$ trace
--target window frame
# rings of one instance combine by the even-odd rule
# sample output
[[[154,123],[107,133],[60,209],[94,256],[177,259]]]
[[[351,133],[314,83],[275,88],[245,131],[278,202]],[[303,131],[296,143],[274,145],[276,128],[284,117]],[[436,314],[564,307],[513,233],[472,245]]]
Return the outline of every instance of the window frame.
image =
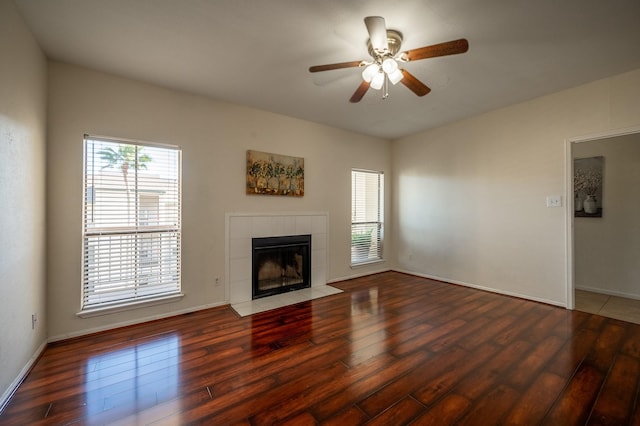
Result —
[[[355,267],[384,261],[384,171],[352,168],[351,172],[351,202],[350,263],[351,267]],[[375,192],[375,197],[377,198],[375,220],[357,220],[357,215],[362,215],[363,211],[357,212],[358,207],[356,197],[357,185],[356,176],[360,176],[363,179],[373,176],[377,179],[377,186]],[[370,230],[364,234],[375,235],[373,238],[369,237],[370,245],[366,248],[367,242],[357,238],[357,235],[362,233],[363,228]],[[365,198],[368,192],[366,189],[364,194]],[[366,197],[364,201],[366,204]]]
[[[182,264],[181,260],[182,224],[182,151],[179,146],[100,136],[84,135],[83,143],[82,216],[82,251],[81,292],[79,317],[88,317],[174,301],[182,298]],[[135,146],[135,166],[127,168],[128,172],[123,180],[128,187],[114,183],[118,178],[104,178],[114,186],[99,192],[96,176],[100,175],[96,166],[100,144],[116,146]],[[167,156],[166,165],[155,170],[161,172],[158,177],[144,176],[138,164],[140,153],[145,148]],[[106,264],[110,274],[114,260],[130,266],[115,271],[127,276],[126,283],[116,288],[113,280],[100,281],[95,272]],[[149,215],[137,210],[150,207],[146,204],[153,197],[160,199],[163,189],[167,195],[164,200],[166,204],[163,218],[155,217],[157,223],[149,223]],[[96,202],[102,194],[108,196],[109,192],[128,192],[126,205],[121,201],[111,205],[106,202],[99,209]],[[144,254],[153,255],[151,251],[161,253],[162,259],[156,258],[158,264],[149,263]],[[97,285],[103,286],[103,292],[113,291],[113,300],[94,292]],[[142,286],[152,270],[153,284],[146,287]],[[115,239],[115,243],[105,248],[102,238]],[[95,260],[96,252],[105,259],[102,264]],[[103,214],[102,223],[96,225],[98,214]],[[148,185],[160,185],[160,190],[150,189]],[[130,198],[134,199],[132,216]]]

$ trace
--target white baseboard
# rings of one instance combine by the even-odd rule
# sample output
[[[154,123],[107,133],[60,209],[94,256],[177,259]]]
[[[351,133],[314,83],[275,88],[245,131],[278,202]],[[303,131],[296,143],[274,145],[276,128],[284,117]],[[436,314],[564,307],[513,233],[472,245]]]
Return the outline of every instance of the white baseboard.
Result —
[[[489,292],[533,301],[555,306],[566,308],[566,304],[563,304],[556,301],[535,297],[530,295],[513,292],[477,285],[442,277],[419,273],[400,269],[394,269],[394,271],[408,274],[453,284],[472,288]]]
[[[370,275],[372,275],[384,272],[392,271],[393,270],[387,267],[384,267],[379,270],[369,271],[361,273],[349,275],[350,276],[345,276],[328,280],[327,283],[328,284],[339,282],[362,277]]]
[[[449,278],[419,273],[413,271],[394,268],[385,267],[378,269],[360,273],[356,273],[328,280],[327,284],[353,279],[385,272],[393,271],[463,286],[490,292],[534,301],[556,306],[567,307],[556,301],[534,297],[530,295],[506,291],[450,279]],[[228,301],[223,301],[214,303],[156,315],[118,323],[78,331],[49,337],[47,341],[52,342],[63,340],[117,328],[193,312],[197,311],[230,304]],[[603,290],[583,288],[588,291],[595,291],[607,294],[631,298],[640,299],[640,295],[630,295],[617,292],[605,293]]]
[[[25,365],[0,398],[0,413],[4,411],[6,405],[26,376],[36,361],[42,353],[46,347],[48,342],[44,340],[31,357]]]
[[[210,304],[198,306],[156,315],[141,318],[134,320],[109,324],[104,326],[87,329],[55,336],[51,336],[48,338],[48,342],[53,342],[100,332],[122,327],[175,316],[220,306],[229,305],[228,301],[223,301]]]

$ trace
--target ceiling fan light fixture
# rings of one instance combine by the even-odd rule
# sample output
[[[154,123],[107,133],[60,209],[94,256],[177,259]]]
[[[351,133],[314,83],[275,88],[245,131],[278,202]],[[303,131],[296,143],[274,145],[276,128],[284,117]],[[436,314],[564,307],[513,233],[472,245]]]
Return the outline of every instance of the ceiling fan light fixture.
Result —
[[[369,83],[370,83],[375,76],[379,73],[379,67],[376,63],[369,65],[363,70],[362,75],[363,80]]]
[[[380,71],[372,78],[370,87],[376,90],[380,90],[382,87],[384,83],[386,76],[385,72]]]
[[[417,96],[424,96],[432,90],[407,70],[401,69],[400,65],[411,61],[459,54],[467,52],[469,48],[469,42],[463,38],[426,46],[401,52],[403,37],[399,30],[387,29],[384,18],[377,16],[368,16],[364,19],[369,35],[367,42],[367,48],[372,60],[351,61],[309,67],[309,72],[316,72],[355,67],[363,68],[361,75],[363,80],[349,100],[353,103],[360,102],[369,89],[382,90],[382,98],[387,99],[389,82],[395,85],[400,81]]]
[[[395,85],[396,84],[403,79],[404,76],[402,72],[399,68],[397,68],[392,72],[387,74],[390,82]]]

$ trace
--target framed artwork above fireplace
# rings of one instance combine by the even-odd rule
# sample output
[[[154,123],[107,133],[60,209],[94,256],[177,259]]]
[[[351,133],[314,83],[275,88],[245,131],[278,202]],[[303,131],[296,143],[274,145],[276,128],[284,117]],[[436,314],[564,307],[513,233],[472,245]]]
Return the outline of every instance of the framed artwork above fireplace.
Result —
[[[250,150],[247,150],[246,159],[247,166],[246,179],[246,193],[254,195],[274,195],[300,197],[304,196],[304,158]]]

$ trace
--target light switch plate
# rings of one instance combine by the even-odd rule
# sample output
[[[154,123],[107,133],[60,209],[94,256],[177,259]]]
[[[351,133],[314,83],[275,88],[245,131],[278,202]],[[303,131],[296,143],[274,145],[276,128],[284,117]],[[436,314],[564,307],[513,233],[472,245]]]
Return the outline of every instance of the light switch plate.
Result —
[[[553,195],[555,196],[547,196],[546,199],[546,206],[549,207],[561,207],[562,205],[562,196],[558,195]]]

